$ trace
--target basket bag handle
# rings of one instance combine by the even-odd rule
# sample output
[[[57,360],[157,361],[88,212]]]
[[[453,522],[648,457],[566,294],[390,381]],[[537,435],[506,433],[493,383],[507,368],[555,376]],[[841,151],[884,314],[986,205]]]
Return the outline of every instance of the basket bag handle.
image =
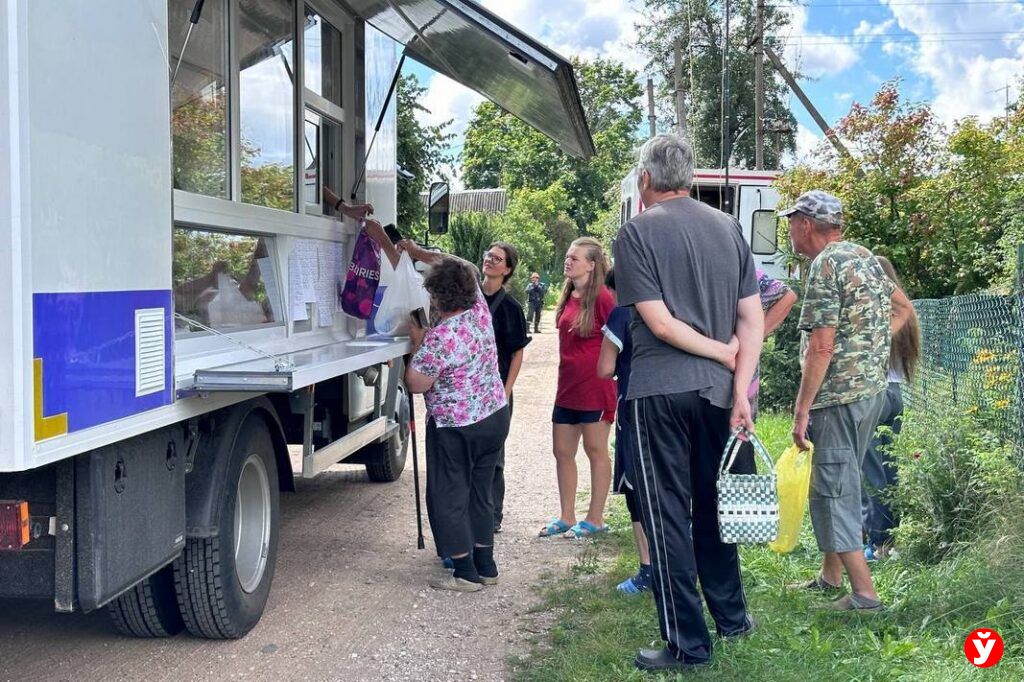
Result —
[[[720,466],[719,477],[723,476],[727,470],[731,468],[738,454],[743,442],[738,437],[741,433],[745,433],[747,437],[752,444],[755,452],[761,459],[765,465],[768,473],[774,473],[774,465],[766,449],[761,441],[754,432],[749,431],[745,427],[741,427],[735,431],[732,432],[724,450]]]

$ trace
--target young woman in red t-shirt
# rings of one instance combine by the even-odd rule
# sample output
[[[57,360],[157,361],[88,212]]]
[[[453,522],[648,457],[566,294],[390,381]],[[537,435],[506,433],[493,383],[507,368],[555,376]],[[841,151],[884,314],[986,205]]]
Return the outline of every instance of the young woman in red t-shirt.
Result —
[[[585,237],[572,242],[564,262],[565,284],[556,312],[560,357],[557,394],[553,414],[553,440],[560,499],[560,515],[541,530],[540,536],[563,534],[567,536],[584,537],[608,530],[602,517],[612,478],[608,447],[610,428],[615,419],[616,399],[615,381],[597,377],[597,364],[603,337],[601,331],[615,305],[613,297],[604,285],[607,263],[599,241]],[[576,455],[581,437],[591,470],[591,499],[586,518],[577,524],[575,508],[577,481]]]

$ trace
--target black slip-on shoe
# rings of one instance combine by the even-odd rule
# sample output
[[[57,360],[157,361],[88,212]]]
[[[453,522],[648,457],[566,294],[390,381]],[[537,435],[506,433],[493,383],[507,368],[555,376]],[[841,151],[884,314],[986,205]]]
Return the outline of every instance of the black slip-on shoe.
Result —
[[[700,668],[709,664],[709,661],[695,662],[688,662],[680,660],[670,653],[666,647],[661,649],[641,649],[635,659],[635,665],[638,669],[650,672],[670,671],[683,672]]]

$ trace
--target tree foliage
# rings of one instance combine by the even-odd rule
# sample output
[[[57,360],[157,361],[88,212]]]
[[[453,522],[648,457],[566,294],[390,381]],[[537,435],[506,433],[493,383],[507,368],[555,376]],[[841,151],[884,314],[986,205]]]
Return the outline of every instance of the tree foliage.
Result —
[[[661,112],[670,112],[665,119],[674,122],[674,43],[678,38],[681,42],[683,86],[687,94],[687,123],[698,167],[722,167],[722,125],[724,0],[642,0],[645,19],[637,24],[638,44],[648,57],[654,70],[664,76],[660,94]],[[733,163],[754,168],[755,151],[754,118],[754,52],[748,47],[755,38],[755,2],[732,3],[729,46],[726,52],[730,69],[729,102],[733,117],[726,127],[731,141]],[[778,121],[789,126],[792,132],[781,134],[779,149],[782,153],[795,150],[796,121],[787,105],[786,87],[767,62],[764,69],[765,106],[763,119],[768,122]],[[784,8],[768,3],[765,9],[765,34],[770,37],[789,25],[790,19]],[[773,144],[765,144],[764,161],[766,168],[779,168],[780,155]],[[783,51],[778,39],[769,37],[764,42],[778,53]],[[772,138],[766,132],[766,142]]]
[[[868,105],[856,104],[836,128],[852,152],[849,158],[840,157],[829,145],[817,149],[817,167],[796,167],[777,182],[786,200],[815,187],[832,192],[843,201],[848,237],[891,259],[911,295],[917,297],[938,297],[1009,285],[1013,278],[1016,245],[1024,240],[1021,212],[1024,202],[1021,178],[1024,173],[1024,109],[1018,104],[1007,125],[1002,117],[985,124],[972,117],[956,122],[950,135],[925,104],[911,104],[900,98],[897,82],[885,83]]]
[[[488,101],[477,107],[468,127],[462,157],[462,179],[468,189],[502,187],[510,190],[545,190],[559,181],[569,200],[564,212],[575,222],[576,235],[585,233],[601,211],[608,209],[607,188],[623,176],[631,163],[641,116],[640,102],[642,91],[635,72],[613,60],[599,58],[593,61],[574,60],[583,107],[586,113],[597,152],[591,160],[583,161],[569,156],[547,137]]]
[[[442,177],[444,165],[452,163],[452,158],[447,150],[449,141],[455,136],[449,130],[451,120],[434,126],[422,124],[416,117],[417,112],[428,111],[419,103],[427,88],[420,85],[416,75],[402,75],[397,88],[397,128],[398,132],[397,161],[401,168],[414,176],[410,179],[400,178],[398,185],[397,206],[398,223],[405,231],[413,233],[416,226],[425,222],[426,212],[419,195],[428,189],[430,182]]]

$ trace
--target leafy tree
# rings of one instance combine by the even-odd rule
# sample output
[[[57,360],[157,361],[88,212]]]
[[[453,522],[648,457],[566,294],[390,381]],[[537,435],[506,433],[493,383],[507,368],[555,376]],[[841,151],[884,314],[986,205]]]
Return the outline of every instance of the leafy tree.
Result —
[[[674,44],[678,37],[681,41],[683,84],[687,92],[687,123],[698,166],[718,167],[722,166],[722,50],[724,30],[724,0],[689,0],[685,4],[675,0],[642,0],[645,19],[637,24],[638,44],[649,57],[651,66],[664,77],[660,100],[663,112],[670,112],[666,119],[674,122]],[[755,156],[754,113],[754,52],[748,48],[755,38],[755,2],[732,3],[729,46],[727,52],[730,69],[730,102],[732,117],[727,128],[732,145],[733,162],[753,169]],[[786,87],[766,61],[764,121],[784,121],[793,132],[782,134],[780,148],[783,153],[795,150],[796,121],[788,107]],[[765,10],[765,36],[771,36],[790,24],[789,14],[777,4],[767,3]],[[766,144],[764,151],[765,168],[778,168],[781,161],[773,144]],[[764,42],[778,53],[783,51],[778,39],[769,37]]]
[[[400,180],[398,186],[397,209],[399,225],[410,228],[423,223],[427,213],[419,195],[428,189],[429,183],[441,174],[443,166],[453,161],[447,150],[447,145],[454,135],[448,131],[451,121],[432,126],[422,124],[416,117],[417,111],[427,111],[419,102],[426,90],[414,75],[401,76],[397,89],[397,125],[398,135],[397,158],[399,165],[414,176],[410,179]]]
[[[817,152],[820,168],[795,168],[777,182],[787,200],[815,186],[831,192],[843,200],[848,237],[891,259],[911,296],[929,298],[972,292],[1008,282],[1013,267],[1009,253],[1024,234],[1020,229],[1019,212],[1024,196],[1019,183],[1024,166],[1024,117],[1017,109],[1007,130],[1002,118],[984,125],[971,117],[957,122],[949,135],[926,104],[909,104],[900,98],[897,81],[884,84],[868,106],[856,104],[836,128],[852,153],[850,158],[842,158],[830,147],[822,145]]]
[[[467,129],[464,149],[461,157],[463,182],[469,188],[503,187],[510,190],[544,190],[560,180],[569,200],[566,212],[575,223],[577,234],[585,233],[601,211],[608,209],[607,188],[622,177],[631,163],[636,142],[636,132],[642,120],[640,102],[642,91],[635,73],[614,60],[598,59],[591,61],[572,60],[579,82],[582,104],[587,116],[597,152],[591,160],[583,161],[565,154],[553,141],[488,101],[477,107]]]

